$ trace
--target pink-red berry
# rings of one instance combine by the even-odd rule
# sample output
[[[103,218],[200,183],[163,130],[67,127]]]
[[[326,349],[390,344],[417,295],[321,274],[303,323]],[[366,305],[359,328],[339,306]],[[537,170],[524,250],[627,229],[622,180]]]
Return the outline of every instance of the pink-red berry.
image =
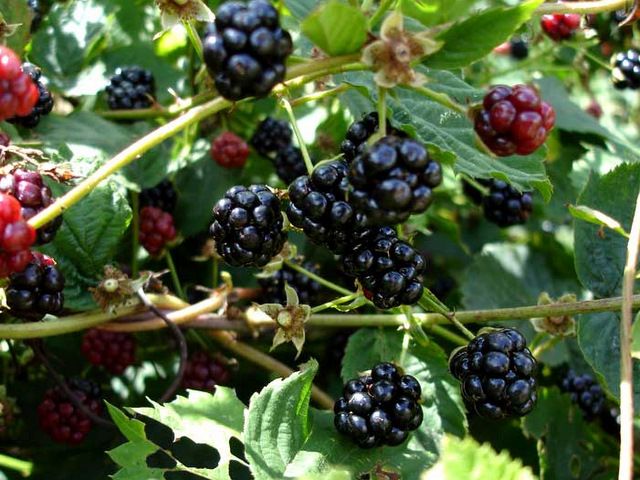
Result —
[[[166,244],[170,242],[176,238],[176,231],[172,215],[155,207],[144,207],[140,212],[140,236],[139,234],[140,244],[152,255],[156,255],[162,252]]]
[[[555,122],[555,112],[549,104],[541,100],[539,94],[533,87],[526,85],[517,85],[513,87],[499,85],[493,87],[484,98],[482,107],[477,113],[475,119],[475,131],[488,148],[498,156],[525,155],[532,153],[544,143]]]
[[[0,132],[0,146],[7,147],[10,145],[11,140],[9,135],[3,132]]]
[[[21,272],[29,263],[32,259],[32,254],[30,248],[34,243],[36,239],[36,231],[23,218],[21,212],[21,205],[13,196],[0,193],[0,278],[8,277],[11,273]]]
[[[548,14],[541,17],[541,26],[543,30],[552,40],[557,41],[565,40],[571,38],[576,30],[580,27],[581,17],[579,14]]]
[[[20,58],[10,49],[4,46],[0,46],[0,122],[16,116],[26,116],[30,114],[34,108],[39,98],[39,92],[37,87],[29,75],[22,71]]]
[[[134,338],[131,334],[122,332],[114,332],[98,329],[90,329],[84,335],[82,341],[81,350],[83,354],[91,364],[104,367],[107,371],[115,375],[121,375],[127,367],[135,362],[136,343]]]
[[[182,383],[183,388],[207,391],[213,393],[217,385],[223,385],[229,382],[230,376],[227,366],[220,361],[212,357],[206,351],[199,351],[192,354],[188,359],[185,372]]]
[[[597,119],[600,119],[604,113],[602,107],[597,101],[594,100],[586,107],[585,112]]]
[[[240,168],[244,166],[249,155],[249,148],[246,142],[241,138],[231,132],[224,132],[215,139],[212,143],[210,152],[213,159],[221,166],[225,168]]]

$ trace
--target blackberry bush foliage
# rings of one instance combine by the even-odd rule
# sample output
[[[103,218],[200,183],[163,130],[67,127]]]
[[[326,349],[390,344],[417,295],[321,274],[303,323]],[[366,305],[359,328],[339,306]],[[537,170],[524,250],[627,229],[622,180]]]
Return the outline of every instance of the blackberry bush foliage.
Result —
[[[638,206],[640,186],[639,67],[634,9],[617,1],[474,0],[463,2],[255,0],[56,1],[3,0],[0,15],[0,433],[3,441],[0,469],[7,478],[32,475],[41,478],[258,478],[541,479],[639,477],[630,439],[637,438],[638,342],[634,317],[639,307]],[[68,452],[52,442],[83,445]]]

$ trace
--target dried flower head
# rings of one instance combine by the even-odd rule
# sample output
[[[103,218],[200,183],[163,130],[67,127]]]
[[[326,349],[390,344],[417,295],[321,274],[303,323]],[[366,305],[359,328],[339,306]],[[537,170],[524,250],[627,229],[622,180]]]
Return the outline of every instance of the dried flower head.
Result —
[[[541,318],[535,318],[531,320],[535,330],[539,332],[545,332],[555,336],[572,336],[576,334],[575,323],[575,319],[569,315],[563,315],[559,316],[552,316]],[[550,297],[546,291],[539,295],[538,305],[545,305],[569,303],[573,303],[577,301],[576,294],[565,294],[556,300]]]

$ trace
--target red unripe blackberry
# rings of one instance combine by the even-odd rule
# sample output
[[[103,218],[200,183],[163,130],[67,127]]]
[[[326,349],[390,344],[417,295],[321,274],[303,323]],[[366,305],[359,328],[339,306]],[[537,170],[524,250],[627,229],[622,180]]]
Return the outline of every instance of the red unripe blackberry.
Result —
[[[205,391],[213,393],[217,385],[224,385],[228,383],[230,378],[230,373],[226,365],[217,359],[213,358],[206,351],[198,351],[189,356],[182,382],[183,388]]]
[[[23,63],[22,68],[23,72],[29,76],[37,87],[38,91],[38,100],[31,112],[27,115],[20,115],[7,120],[10,122],[21,126],[25,128],[33,128],[37,126],[42,116],[48,115],[52,110],[54,105],[54,101],[51,93],[43,82],[42,76],[40,68],[30,63]]]
[[[212,143],[210,152],[212,157],[218,164],[224,168],[240,168],[244,166],[249,155],[249,148],[247,144],[243,139],[231,132],[222,132]]]
[[[20,58],[12,50],[4,46],[0,46],[0,122],[16,116],[26,116],[31,113],[39,99],[39,92],[36,85],[28,74],[22,71]]]
[[[114,332],[94,328],[87,331],[82,338],[81,350],[83,354],[91,364],[104,367],[107,371],[115,375],[121,375],[127,367],[135,362],[136,341],[132,334],[121,332]]]
[[[167,244],[176,238],[176,231],[172,215],[155,207],[144,207],[140,212],[140,231],[139,236],[140,244],[152,255],[157,255],[161,253]]]
[[[541,100],[539,94],[533,87],[526,85],[517,85],[513,87],[503,85],[493,86],[484,98],[482,107],[475,115],[475,131],[486,146],[495,154],[499,156],[520,155],[527,155],[532,153],[542,145],[555,124],[555,112],[549,104]]]
[[[81,443],[92,429],[93,423],[66,395],[60,387],[55,387],[46,392],[43,400],[37,410],[40,427],[46,433],[56,442],[74,445]],[[97,415],[101,415],[102,409],[99,386],[87,380],[73,379],[68,381],[68,386],[78,399],[88,410]]]
[[[546,35],[556,42],[568,39],[572,37],[576,30],[580,27],[581,17],[579,14],[572,14],[549,14],[541,16],[541,26]]]
[[[30,248],[34,243],[36,239],[36,232],[22,217],[20,203],[13,196],[0,193],[0,278],[8,277],[11,273],[22,271],[32,259]]]
[[[601,118],[604,112],[601,105],[598,102],[594,100],[586,107],[585,111],[590,115],[597,119]]]

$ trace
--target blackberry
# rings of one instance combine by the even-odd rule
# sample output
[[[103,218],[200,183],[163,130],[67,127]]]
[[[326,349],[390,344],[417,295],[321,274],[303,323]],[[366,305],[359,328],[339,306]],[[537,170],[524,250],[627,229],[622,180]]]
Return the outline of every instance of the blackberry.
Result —
[[[556,42],[568,39],[572,37],[577,29],[580,27],[581,15],[577,14],[549,14],[541,16],[541,26],[546,35]]]
[[[510,53],[511,57],[517,60],[522,60],[527,58],[529,54],[529,49],[528,42],[523,37],[517,36],[511,38],[509,42],[510,48]]]
[[[482,192],[471,183],[464,178],[462,181],[463,192],[466,197],[472,201],[475,205],[481,205],[483,200],[483,196]],[[485,179],[473,179],[480,184],[488,188],[492,181]]]
[[[16,124],[25,128],[34,128],[39,124],[41,117],[49,114],[53,110],[54,102],[52,95],[43,82],[42,75],[40,68],[30,63],[23,63],[22,67],[22,71],[30,77],[38,89],[38,100],[30,113],[25,116],[17,116],[7,120],[11,123]]]
[[[353,251],[343,255],[339,260],[344,271],[348,275],[357,278],[364,289],[366,295],[378,308],[385,309],[393,308],[398,306],[415,304],[421,297],[423,292],[422,276],[426,268],[426,259],[411,246],[405,242],[398,239],[396,231],[389,227],[370,230],[360,246],[354,247]]]
[[[286,304],[285,284],[287,284],[297,292],[300,304],[314,305],[318,299],[321,289],[321,285],[286,265],[283,265],[283,267],[272,275],[265,277],[258,277],[258,283],[262,289],[261,298],[263,303],[271,303]],[[314,273],[318,273],[319,269],[317,265],[311,262],[306,262],[302,264],[305,269]]]
[[[106,89],[108,106],[111,110],[134,109],[142,109],[149,108],[154,104],[155,90],[155,81],[151,72],[138,66],[130,66],[117,69],[115,74],[110,78],[110,82]]]
[[[380,363],[373,368],[370,374],[349,381],[344,385],[343,394],[334,404],[334,424],[338,432],[349,437],[361,448],[371,448],[385,444],[391,446],[399,445],[407,439],[410,431],[416,430],[423,422],[423,412],[419,402],[422,394],[420,384],[414,376],[402,375],[396,366],[390,363]]]
[[[6,292],[7,304],[14,316],[26,318],[40,318],[46,314],[55,315],[61,313],[64,303],[64,296],[63,292],[65,281],[62,273],[48,257],[43,256],[41,260],[37,258],[32,262],[21,272],[11,274]]]
[[[307,172],[305,163],[300,149],[292,145],[291,144],[278,152],[273,161],[278,177],[283,180],[284,183],[288,185],[299,177],[305,175]]]
[[[640,51],[634,49],[630,49],[625,52],[619,52],[612,57],[611,62],[613,67],[612,76],[612,81],[615,88],[620,90],[627,89],[631,89],[635,90],[640,88]]]
[[[32,15],[32,19],[30,27],[30,32],[32,33],[36,31],[40,25],[44,16],[40,7],[39,0],[27,0],[27,6],[31,9]]]
[[[37,86],[28,74],[22,70],[20,60],[14,51],[9,48],[4,46],[0,46],[0,100],[0,122],[18,116],[27,116],[32,112],[38,101],[39,97],[39,91]]]
[[[249,155],[249,149],[244,140],[231,132],[224,132],[212,142],[210,153],[214,161],[223,168],[240,168],[244,166]]]
[[[377,112],[371,112],[364,115],[361,120],[355,122],[348,128],[345,139],[342,143],[340,148],[344,159],[349,163],[366,150],[368,140],[374,133],[378,131],[379,125],[379,117]],[[387,132],[399,136],[403,135],[400,131],[393,129],[389,121],[386,122]]]
[[[533,206],[532,192],[526,192],[520,193],[515,188],[503,181],[491,179],[489,187],[489,194],[483,197],[483,206],[485,217],[492,222],[503,228],[518,224],[522,224],[527,221],[532,212]]]
[[[326,247],[335,253],[342,253],[352,249],[357,244],[365,229],[363,215],[357,213],[347,200],[348,192],[348,167],[345,161],[337,160],[317,165],[310,176],[305,175],[298,178],[291,183],[288,190],[290,203],[287,208],[287,216],[292,225],[302,229],[307,236],[315,243]]]
[[[603,389],[594,379],[591,375],[587,374],[578,375],[571,369],[562,381],[562,390],[570,395],[573,403],[577,404],[584,414],[587,419],[594,419],[602,414],[606,409],[606,398]]]
[[[30,249],[37,237],[36,231],[26,222],[22,216],[20,203],[13,196],[0,193],[0,278],[4,278],[15,272],[22,272],[33,258],[33,255]]]
[[[173,216],[169,213],[163,211],[156,207],[144,207],[140,212],[140,225],[139,240],[141,245],[152,255],[158,255],[162,252],[166,245],[176,238],[176,230],[174,224]]]
[[[286,73],[285,60],[292,52],[293,46],[290,34],[279,26],[279,13],[267,0],[252,0],[246,4],[235,1],[226,1],[218,9],[214,23],[209,25],[203,43],[204,61],[219,93],[225,98],[233,101],[252,96],[262,97],[267,95],[275,85],[283,81]]]
[[[404,139],[393,136],[387,136],[377,142],[369,149],[355,158],[350,167],[349,180],[351,187],[350,200],[356,209],[364,214],[368,223],[374,225],[390,225],[404,222],[411,214],[424,212],[430,205],[433,199],[432,190],[442,183],[442,171],[439,163],[432,159],[423,145],[412,139]]]
[[[555,112],[549,104],[541,100],[539,94],[533,87],[526,85],[517,85],[513,87],[502,85],[493,86],[484,98],[482,108],[476,112],[474,129],[486,146],[495,154],[499,156],[520,155],[528,155],[538,149],[546,140],[555,123]]]
[[[535,375],[537,366],[536,361],[526,346],[526,341],[522,334],[513,329],[500,329],[479,335],[466,346],[455,351],[449,361],[449,367],[453,376],[461,382],[461,390],[462,396],[469,410],[475,411],[478,415],[492,419],[501,419],[514,416],[524,416],[532,411],[537,400],[536,383]]]
[[[135,354],[136,346],[135,339],[132,334],[121,332],[113,332],[94,328],[86,331],[82,339],[81,350],[83,354],[91,364],[104,367],[110,373],[116,375],[121,375],[127,367],[135,362]]]
[[[52,204],[55,200],[49,187],[45,185],[42,176],[37,172],[21,169],[17,169],[8,174],[0,176],[0,192],[13,196],[20,202],[22,217],[26,220],[28,220]],[[54,238],[63,221],[63,217],[60,215],[42,227],[37,230],[37,236],[36,243],[41,245],[51,242]]]
[[[250,141],[250,143],[259,154],[263,156],[268,157],[282,150],[291,145],[293,133],[291,128],[286,121],[278,120],[271,117],[268,117],[260,123],[256,129]]]
[[[253,185],[249,187],[235,186],[227,191],[224,197],[215,204],[213,211],[214,221],[210,228],[210,232],[216,243],[217,252],[228,264],[236,266],[251,266],[262,267],[281,251],[288,235],[283,230],[283,218],[281,212],[279,199],[264,185]]]
[[[92,421],[78,408],[74,404],[60,387],[55,387],[46,392],[43,400],[37,409],[40,427],[46,433],[56,442],[76,445],[82,442],[91,430],[93,426]],[[90,380],[72,379],[67,382],[70,389],[78,400],[90,411],[96,415],[100,415],[102,411],[100,388]]]
[[[142,190],[139,197],[140,207],[155,207],[167,213],[173,213],[177,203],[177,193],[171,181],[167,179],[163,179],[160,183],[153,187]]]
[[[217,359],[212,358],[206,351],[199,351],[190,355],[187,361],[185,372],[182,382],[182,387],[186,389],[191,389],[205,391],[213,393],[217,385],[224,385],[228,383],[230,378],[230,373],[226,365]]]

